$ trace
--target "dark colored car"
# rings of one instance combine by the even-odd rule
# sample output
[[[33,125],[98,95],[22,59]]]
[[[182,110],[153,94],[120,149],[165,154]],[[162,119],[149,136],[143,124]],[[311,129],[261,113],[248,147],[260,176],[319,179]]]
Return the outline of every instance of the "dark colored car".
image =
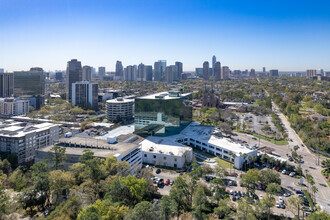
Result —
[[[232,201],[236,201],[236,197],[234,195],[232,198]]]
[[[298,190],[296,190],[296,194],[304,194],[302,191]]]
[[[162,173],[161,172],[161,170],[159,168],[156,170],[156,174]]]

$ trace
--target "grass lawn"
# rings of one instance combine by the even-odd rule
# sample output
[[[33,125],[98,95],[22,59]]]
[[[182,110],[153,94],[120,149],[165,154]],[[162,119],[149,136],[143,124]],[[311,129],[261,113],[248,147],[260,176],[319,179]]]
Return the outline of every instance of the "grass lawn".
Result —
[[[277,145],[287,145],[288,143],[288,141],[284,139],[280,140],[276,140],[276,142],[274,138],[268,138],[262,135],[260,135],[256,133],[249,131],[245,131],[240,129],[238,130],[234,130],[241,133],[244,133],[252,135],[257,138],[258,138],[268,141]]]
[[[234,169],[234,165],[231,163],[225,160],[218,158],[217,157],[216,161],[219,166],[225,169]]]

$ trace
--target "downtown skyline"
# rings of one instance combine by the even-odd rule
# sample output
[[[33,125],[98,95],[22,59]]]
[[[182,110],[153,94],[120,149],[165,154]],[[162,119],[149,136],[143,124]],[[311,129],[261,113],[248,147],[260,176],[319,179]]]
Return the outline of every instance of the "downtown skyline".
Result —
[[[71,0],[45,1],[0,0],[0,26],[3,33],[0,37],[0,67],[7,71],[26,70],[33,66],[39,66],[46,70],[65,70],[67,60],[75,58],[86,64],[94,67],[105,66],[108,71],[114,71],[116,61],[121,60],[124,66],[142,63],[152,65],[156,60],[165,59],[169,63],[182,62],[184,71],[194,71],[195,67],[201,67],[204,61],[210,61],[214,54],[222,65],[228,66],[232,69],[255,69],[260,72],[264,66],[268,69],[278,69],[282,71],[304,71],[308,69],[319,69],[330,70],[330,46],[328,42],[330,38],[330,14],[326,11],[330,4],[326,1],[319,1],[307,4],[307,1],[278,1],[274,3],[266,3],[262,1],[245,2],[241,1],[230,2],[222,1],[145,1],[133,1],[129,0],[117,1],[75,1]]]

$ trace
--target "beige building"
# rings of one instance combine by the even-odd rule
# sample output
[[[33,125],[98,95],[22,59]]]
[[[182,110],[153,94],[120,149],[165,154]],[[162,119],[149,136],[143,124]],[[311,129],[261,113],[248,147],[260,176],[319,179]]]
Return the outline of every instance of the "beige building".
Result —
[[[128,121],[132,119],[133,119],[134,105],[134,99],[116,98],[118,99],[108,100],[106,103],[107,115],[107,119],[110,121]]]

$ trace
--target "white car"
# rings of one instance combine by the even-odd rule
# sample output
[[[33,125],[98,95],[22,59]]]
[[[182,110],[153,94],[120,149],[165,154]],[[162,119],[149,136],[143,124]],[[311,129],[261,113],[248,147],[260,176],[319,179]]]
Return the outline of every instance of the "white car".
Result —
[[[292,172],[288,175],[291,177],[295,176],[295,172]]]
[[[259,200],[262,200],[263,199],[263,195],[260,195],[259,198]]]
[[[283,169],[282,174],[286,174],[286,170],[284,170]]]
[[[282,197],[279,197],[279,201],[280,203],[284,203],[284,199],[283,201]]]
[[[280,208],[280,203],[278,202],[276,202],[276,207],[279,208]]]

